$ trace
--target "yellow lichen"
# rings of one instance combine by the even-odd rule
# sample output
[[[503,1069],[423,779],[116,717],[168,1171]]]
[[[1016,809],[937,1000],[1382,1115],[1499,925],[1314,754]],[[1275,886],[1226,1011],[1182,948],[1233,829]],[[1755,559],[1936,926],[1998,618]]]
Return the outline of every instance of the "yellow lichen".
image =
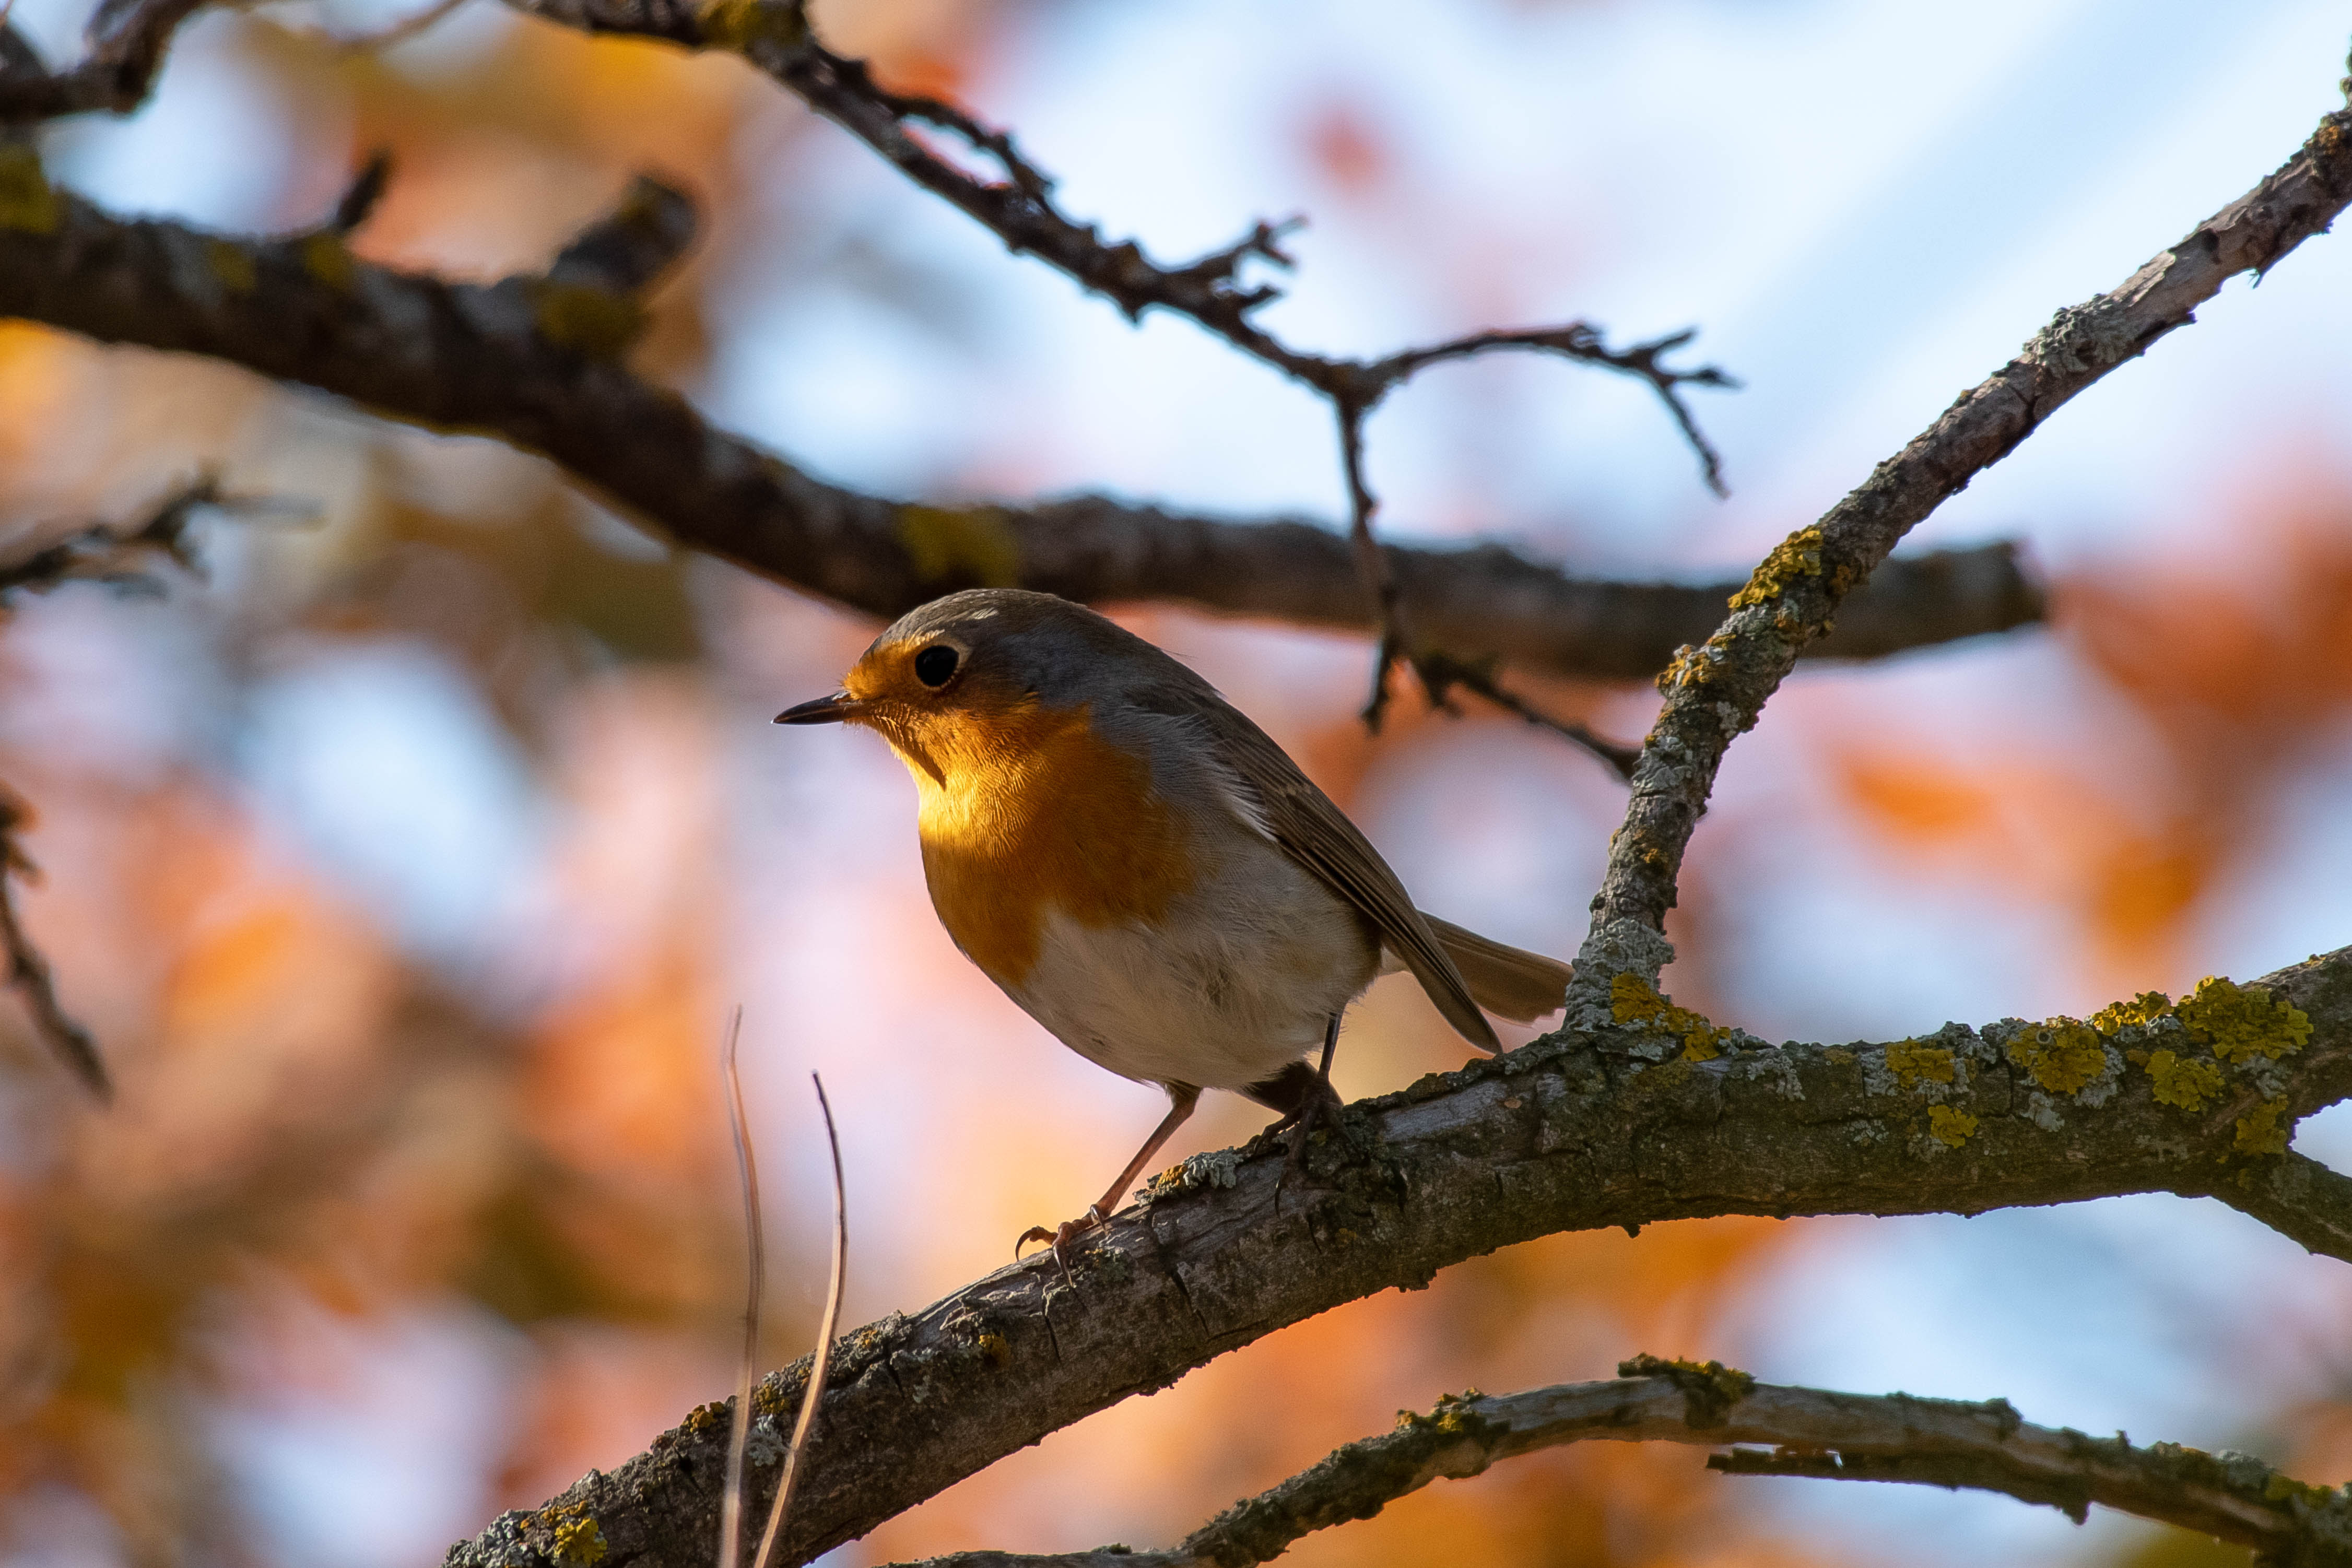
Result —
[[[2285,1097],[2280,1096],[2266,1101],[2235,1122],[2235,1146],[2240,1152],[2258,1155],[2279,1155],[2287,1152],[2292,1127],[2292,1122],[2282,1122],[2287,1108]]]
[[[2191,1039],[2210,1047],[2218,1059],[2235,1064],[2259,1055],[2273,1060],[2300,1050],[2311,1036],[2311,1024],[2307,1016],[2284,999],[2275,999],[2259,987],[2239,987],[2225,978],[2208,977],[2175,1009]]]
[[[1459,1395],[1442,1394],[1428,1415],[1406,1409],[1397,1411],[1396,1427],[1400,1430],[1426,1427],[1446,1435],[1475,1434],[1486,1425],[1486,1419],[1468,1407],[1485,1397],[1477,1388],[1470,1388]]]
[[[1004,1335],[992,1332],[985,1332],[978,1336],[978,1347],[990,1364],[1000,1368],[1010,1364],[1013,1358],[1008,1340]]]
[[[1824,1060],[1839,1065],[1851,1065],[1855,1060],[1854,1053],[1842,1049],[1833,1048],[1825,1050],[1822,1053]]]
[[[910,504],[899,507],[896,532],[919,578],[929,584],[955,579],[990,587],[1013,586],[1019,579],[1020,548],[1003,511],[987,507],[952,509]]]
[[[554,1531],[555,1555],[559,1561],[589,1568],[603,1559],[609,1549],[596,1520],[583,1516],[559,1524]]]
[[[2263,1494],[2265,1500],[2273,1502],[2294,1500],[2313,1508],[2326,1508],[2335,1501],[2336,1494],[2334,1488],[2303,1482],[2281,1473],[2273,1473],[2266,1480]]]
[[[1798,577],[1819,577],[1822,571],[1823,533],[1819,524],[1811,524],[1781,540],[1758,567],[1745,586],[1729,599],[1728,606],[1735,610],[1767,603],[1780,597]]]
[[[230,293],[243,295],[253,293],[257,286],[257,273],[255,261],[249,253],[226,238],[213,237],[205,241],[205,256],[208,267],[215,276]]]
[[[298,246],[304,269],[315,281],[340,292],[349,292],[355,275],[354,262],[340,234],[323,230],[304,236]]]
[[[795,48],[807,41],[809,34],[803,5],[788,0],[713,0],[698,14],[705,44],[743,53],[755,44],[767,43],[784,48]]]
[[[37,152],[30,146],[19,144],[0,147],[0,229],[42,235],[54,234],[62,219],[62,204],[47,179]]]
[[[1978,1129],[1980,1121],[1976,1116],[1947,1105],[1938,1104],[1930,1107],[1928,1114],[1930,1134],[1939,1142],[1952,1148],[1959,1148]]]
[[[2024,1028],[2006,1046],[2009,1061],[2026,1071],[2035,1084],[2053,1092],[2074,1093],[2101,1074],[2106,1062],[2097,1032],[2076,1019],[2061,1017]]]
[[[1885,1050],[1885,1065],[1906,1089],[1910,1088],[1922,1080],[1943,1084],[1954,1083],[1956,1075],[1953,1054],[1949,1050],[1924,1045],[1914,1040],[1890,1043]]]
[[[2192,1113],[2199,1110],[2222,1088],[2221,1069],[2210,1062],[2182,1059],[2170,1050],[2159,1050],[2147,1055],[2146,1070],[2152,1081],[2154,1097],[2161,1103],[2170,1104]]]
[[[2126,1025],[2145,1025],[2152,1022],[2170,1009],[2170,999],[2162,992],[2147,991],[2129,999],[2112,1003],[2093,1015],[2088,1022],[2103,1035],[2113,1038]]]
[[[1612,1018],[1620,1024],[1645,1025],[1680,1039],[1684,1045],[1680,1060],[1688,1063],[1715,1059],[1733,1031],[1715,1025],[1703,1015],[1671,1003],[1642,977],[1622,971],[1612,977],[1611,990]]]
[[[534,323],[542,339],[592,358],[615,358],[643,333],[648,319],[643,307],[633,298],[586,285],[552,282],[541,279],[529,284]]]
[[[1668,665],[1656,678],[1655,685],[1662,694],[1671,695],[1678,688],[1696,685],[1704,685],[1714,678],[1728,653],[1728,641],[1718,633],[1701,645],[1684,645],[1676,649]]]

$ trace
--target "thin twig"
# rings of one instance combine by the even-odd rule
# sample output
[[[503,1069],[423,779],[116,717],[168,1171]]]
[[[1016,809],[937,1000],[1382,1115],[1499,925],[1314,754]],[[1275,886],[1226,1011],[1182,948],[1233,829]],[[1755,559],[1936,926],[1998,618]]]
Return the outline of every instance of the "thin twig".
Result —
[[[460,8],[467,0],[436,0],[430,5],[377,30],[349,36],[336,34],[327,29],[316,29],[316,35],[345,56],[380,53],[426,32]]]
[[[0,18],[0,124],[26,125],[61,116],[100,110],[124,114],[145,100],[176,29],[204,4],[204,0],[101,0],[85,29],[87,57],[74,68],[47,72],[29,46],[5,18]]]
[[[1432,707],[1457,712],[1449,695],[1452,687],[1459,685],[1533,726],[1569,740],[1608,766],[1622,781],[1630,782],[1641,752],[1639,747],[1611,740],[1580,723],[1559,719],[1500,685],[1490,662],[1470,663],[1441,652],[1415,657],[1413,666],[1423,681]]]
[[[1611,350],[1591,324],[1483,331],[1371,360],[1326,356],[1294,348],[1258,325],[1253,313],[1281,294],[1272,284],[1244,285],[1240,270],[1252,258],[1290,267],[1279,240],[1298,222],[1258,223],[1239,241],[1181,267],[1156,263],[1132,240],[1113,241],[1062,211],[1054,198],[1055,183],[1001,131],[990,129],[967,111],[933,98],[889,92],[875,81],[867,64],[827,50],[811,30],[803,0],[734,0],[684,15],[652,12],[631,0],[508,0],[515,8],[593,31],[656,36],[741,54],[885,158],[908,178],[991,229],[1014,252],[1033,255],[1118,305],[1132,319],[1154,306],[1184,316],[1234,347],[1320,393],[1334,412],[1349,495],[1351,541],[1379,641],[1364,722],[1376,731],[1389,700],[1388,675],[1397,660],[1420,653],[1406,625],[1397,578],[1372,533],[1373,498],[1363,478],[1361,423],[1391,391],[1427,366],[1498,350],[1539,350],[1640,379],[1664,401],[1696,455],[1709,488],[1723,494],[1721,463],[1682,395],[1685,386],[1727,389],[1738,384],[1717,368],[1675,371],[1662,357],[1691,341],[1690,329],[1622,350]],[[943,156],[909,126],[939,129],[996,165],[1003,179],[986,180]]]
[[[742,1339],[722,1501],[719,1568],[739,1568],[745,1461],[747,1452],[764,1281],[764,1239],[757,1171],[738,1069],[738,1051],[743,1010],[740,1002],[733,1010],[721,1058],[730,1113],[730,1128],[739,1175],[747,1242],[747,1276]]]
[[[813,1423],[822,1401],[845,1291],[847,1246],[845,1179],[837,1134],[820,1075],[811,1073],[824,1122],[834,1176],[835,1230],[827,1303],[778,1487],[753,1568],[768,1568],[781,1526],[787,1516],[809,1444]]]
[[[190,526],[198,511],[228,507],[240,504],[221,495],[215,477],[207,474],[184,486],[153,506],[145,521],[129,529],[107,522],[86,526],[63,539],[0,566],[0,597],[17,591],[44,593],[70,581],[99,582],[127,593],[160,592],[160,585],[136,564],[147,558],[160,556],[186,570],[198,566],[189,538]]]
[[[16,834],[31,821],[31,811],[18,797],[0,785],[0,944],[5,944],[9,967],[9,981],[24,997],[38,1032],[55,1053],[102,1103],[112,1098],[111,1082],[90,1033],[62,1010],[47,962],[25,931],[13,898],[16,879],[37,880],[38,869],[19,846]]]

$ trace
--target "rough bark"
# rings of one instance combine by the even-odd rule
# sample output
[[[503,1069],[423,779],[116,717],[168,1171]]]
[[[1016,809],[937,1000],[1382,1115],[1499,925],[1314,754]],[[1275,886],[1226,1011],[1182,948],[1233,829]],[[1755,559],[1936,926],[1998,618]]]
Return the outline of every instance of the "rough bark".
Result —
[[[1930,426],[1822,517],[1778,545],[1732,601],[1732,613],[1703,645],[1682,650],[1659,683],[1667,701],[1644,746],[1580,960],[1579,991],[1590,998],[1621,970],[1655,980],[1666,952],[1660,934],[1685,851],[1729,743],[1751,726],[1807,643],[1827,631],[1841,602],[1867,579],[1910,528],[2016,446],[2075,394],[2194,319],[2192,312],[2240,272],[2264,273],[2306,238],[2324,232],[2352,198],[2352,110],[2328,114],[2302,148],[2278,170],[2140,268],[2114,291],[2062,310],[2003,368],[1959,398]]]
[[[2352,1493],[2301,1483],[2242,1454],[2214,1455],[2163,1442],[2147,1448],[2026,1423],[2005,1399],[1974,1403],[1903,1396],[1865,1396],[1763,1384],[1735,1369],[1640,1356],[1622,1364],[1617,1381],[1566,1385],[1501,1396],[1444,1397],[1428,1416],[1404,1414],[1394,1430],[1343,1447],[1309,1469],[1223,1512],[1171,1550],[1137,1552],[1122,1547],[1064,1553],[961,1552],[899,1568],[1244,1568],[1274,1559],[1307,1533],[1366,1518],[1436,1479],[1474,1478],[1501,1460],[1582,1440],[1662,1441],[1718,1448],[1708,1467],[1724,1472],[1899,1482],[1984,1490],[2059,1509],[2081,1523],[2093,1503],[2252,1548],[2270,1564],[2352,1563]]]
[[[648,277],[646,239],[678,219],[650,186],[561,258],[550,274],[475,287],[379,267],[352,257],[335,228],[268,241],[205,234],[165,222],[120,220],[42,183],[15,216],[0,210],[0,311],[113,342],[211,356],[432,428],[490,434],[551,458],[582,482],[674,541],[883,619],[959,587],[1016,583],[1090,602],[1171,599],[1218,612],[1363,632],[1373,624],[1346,536],[1303,522],[1213,520],[1090,495],[1024,507],[944,507],[869,496],[825,483],[705,421],[681,396],[634,375],[617,359],[643,317],[631,293]],[[1493,544],[1461,549],[1395,549],[1397,573],[1419,628],[1449,650],[1593,679],[1643,679],[1662,667],[1676,645],[1714,624],[1733,585],[1632,584],[1575,578]],[[1853,606],[1846,631],[1819,651],[1856,659],[2007,629],[2041,618],[2042,597],[2006,543],[1898,561]],[[632,270],[618,273],[596,260],[614,230],[641,236]],[[39,168],[19,149],[14,176],[37,182]]]
[[[1618,984],[1612,1019],[1354,1106],[1275,1205],[1285,1149],[1278,1139],[1192,1159],[1074,1252],[1069,1283],[1048,1255],[1003,1270],[911,1317],[892,1315],[840,1341],[802,1495],[780,1559],[803,1563],[1056,1429],[1293,1322],[1389,1288],[1416,1288],[1459,1260],[1549,1233],[1717,1215],[1971,1213],[2151,1190],[2302,1207],[2305,1243],[2352,1230],[2331,1192],[2278,1195],[2293,1121],[2352,1093],[2352,949],[2342,949],[2241,988],[2213,985],[2175,1009],[2128,1003],[2090,1023],[2008,1021],[1885,1044],[1769,1046],[1668,1007],[1631,975]],[[730,1412],[709,1404],[615,1472],[593,1474],[537,1511],[509,1513],[450,1554],[451,1568],[490,1568],[561,1560],[557,1531],[594,1528],[606,1568],[698,1565],[716,1539]],[[757,1395],[751,1500],[762,1503],[806,1375],[806,1361],[769,1376]]]

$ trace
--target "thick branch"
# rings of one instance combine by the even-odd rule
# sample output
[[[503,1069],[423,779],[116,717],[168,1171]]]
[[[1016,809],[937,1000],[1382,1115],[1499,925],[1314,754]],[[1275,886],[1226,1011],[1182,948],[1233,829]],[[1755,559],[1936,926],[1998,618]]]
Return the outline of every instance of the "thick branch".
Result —
[[[1985,1490],[2058,1508],[2081,1523],[2091,1502],[2252,1548],[2272,1563],[2352,1563],[2352,1495],[2296,1481],[2245,1455],[2213,1455],[2162,1442],[2148,1448],[2025,1423],[2005,1399],[1978,1404],[1898,1395],[1865,1396],[1761,1384],[1737,1370],[1642,1357],[1622,1364],[1619,1380],[1560,1385],[1503,1396],[1446,1397],[1428,1416],[1406,1416],[1395,1430],[1344,1447],[1300,1475],[1232,1508],[1171,1551],[1137,1552],[1118,1549],[1056,1554],[959,1553],[901,1568],[1241,1568],[1273,1560],[1307,1533],[1365,1518],[1438,1479],[1468,1479],[1509,1458],[1585,1440],[1659,1441],[1728,1448],[1707,1461],[1720,1472],[1896,1481]]]
[[[1275,1204],[1285,1149],[1278,1138],[1188,1161],[1073,1255],[1074,1287],[1047,1256],[1003,1270],[911,1318],[893,1316],[846,1337],[824,1398],[829,1443],[817,1451],[782,1560],[804,1561],[1062,1427],[1318,1312],[1393,1287],[1414,1288],[1458,1260],[1549,1233],[1725,1214],[1976,1212],[2142,1191],[2252,1194],[2277,1170],[2294,1119],[2352,1094],[2352,948],[2269,976],[2273,995],[2214,986],[2175,1010],[2147,1003],[2087,1024],[2004,1022],[1884,1045],[1769,1047],[1669,1008],[1629,975],[1617,988],[1618,1022],[1558,1036],[1353,1108]],[[729,1421],[713,1404],[616,1471],[588,1477],[541,1511],[508,1515],[451,1553],[453,1568],[532,1563],[565,1521],[593,1517],[610,1551],[603,1568],[699,1563],[715,1536]],[[756,1397],[762,1420],[788,1422],[802,1396],[806,1363],[770,1376]],[[774,1484],[772,1466],[753,1476],[755,1499]]]
[[[888,619],[956,587],[1015,583],[1083,601],[1178,600],[1215,611],[1359,631],[1372,626],[1346,538],[1301,522],[1219,522],[1088,496],[1027,507],[944,508],[870,497],[824,483],[702,419],[681,397],[632,375],[617,359],[643,320],[635,296],[656,258],[683,246],[677,199],[642,183],[619,215],[569,249],[550,277],[473,287],[385,269],[353,258],[332,230],[274,240],[229,238],[161,222],[122,222],[43,183],[23,224],[0,224],[0,311],[116,342],[214,356],[283,381],[320,388],[413,423],[493,435],[552,458],[579,479],[682,544],[869,614]],[[1717,618],[1728,589],[1575,580],[1493,545],[1468,550],[1391,550],[1415,625],[1445,648],[1594,679],[1643,678]],[[1896,562],[1847,609],[1845,628],[1819,651],[1858,659],[2010,628],[2041,618],[2042,596],[2004,544]]]
[[[1610,862],[1579,965],[1578,993],[1591,999],[1622,970],[1656,978],[1666,949],[1657,935],[1674,901],[1680,863],[1730,741],[1751,726],[1804,645],[1825,630],[1843,598],[1867,578],[1905,534],[1979,473],[2006,455],[2073,396],[2182,325],[2234,275],[2268,270],[2305,238],[2324,231],[2352,197],[2352,110],[2330,114],[2290,162],[2127,278],[2116,290],[2060,311],[2008,365],[1969,392],[1820,520],[1782,541],[1732,601],[1732,613],[1702,646],[1683,650],[1659,682],[1667,702],[1644,747],[1623,826],[1612,840]]]
[[[1663,363],[1696,335],[1690,329],[1622,350],[1610,349],[1598,329],[1581,320],[1556,328],[1486,330],[1374,359],[1333,357],[1298,350],[1257,325],[1251,313],[1279,295],[1272,285],[1243,286],[1239,269],[1253,256],[1286,268],[1292,263],[1278,244],[1287,226],[1258,223],[1244,240],[1184,267],[1153,262],[1135,241],[1107,241],[1095,227],[1065,214],[1054,198],[1054,183],[1017,148],[1008,133],[988,129],[953,104],[883,89],[864,62],[833,54],[814,37],[803,0],[716,0],[698,5],[636,0],[508,0],[514,8],[588,31],[648,37],[739,53],[926,188],[989,228],[1014,253],[1035,256],[1136,318],[1150,306],[1171,310],[1321,394],[1334,414],[1349,508],[1349,537],[1378,638],[1370,698],[1361,717],[1377,733],[1389,699],[1389,673],[1400,659],[1416,665],[1433,705],[1442,705],[1445,684],[1476,684],[1432,673],[1434,666],[1462,667],[1460,655],[1413,634],[1394,564],[1373,534],[1374,496],[1364,476],[1363,422],[1390,392],[1431,365],[1508,349],[1543,352],[1640,378],[1660,397],[1696,455],[1708,486],[1723,495],[1721,463],[1682,396],[1685,387],[1730,388],[1738,383],[1713,366],[1687,371]],[[999,167],[1002,181],[980,178],[935,151],[913,127],[941,130]],[[1626,771],[1616,747],[1572,727],[1559,726],[1514,706]]]

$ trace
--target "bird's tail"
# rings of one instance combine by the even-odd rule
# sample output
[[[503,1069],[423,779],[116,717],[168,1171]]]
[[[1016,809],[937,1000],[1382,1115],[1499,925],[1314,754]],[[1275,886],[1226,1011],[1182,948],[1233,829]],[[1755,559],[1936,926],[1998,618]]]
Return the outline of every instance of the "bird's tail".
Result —
[[[1496,942],[1423,912],[1423,916],[1442,948],[1453,961],[1477,1004],[1489,1013],[1524,1024],[1560,1009],[1573,970],[1570,964]]]

